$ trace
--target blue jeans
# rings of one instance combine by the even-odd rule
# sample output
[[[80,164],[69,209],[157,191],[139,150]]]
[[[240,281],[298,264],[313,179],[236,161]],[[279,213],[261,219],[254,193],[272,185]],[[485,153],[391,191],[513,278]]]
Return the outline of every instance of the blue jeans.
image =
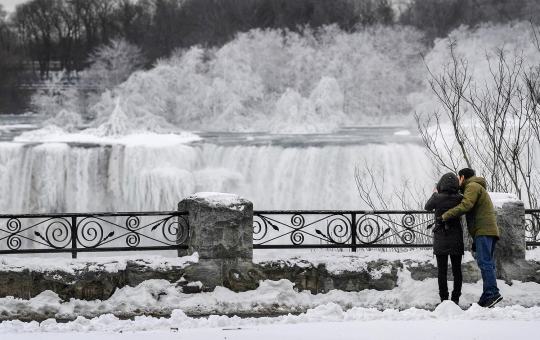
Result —
[[[483,282],[483,293],[477,303],[482,303],[491,297],[500,295],[496,280],[495,271],[494,253],[496,245],[498,239],[492,236],[477,236],[475,240],[477,256],[476,260],[479,268],[480,268]]]

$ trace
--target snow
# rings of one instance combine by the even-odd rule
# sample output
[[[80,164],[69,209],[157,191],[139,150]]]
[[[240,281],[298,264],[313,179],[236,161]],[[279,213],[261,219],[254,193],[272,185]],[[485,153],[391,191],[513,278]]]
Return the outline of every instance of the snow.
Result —
[[[37,125],[31,124],[13,124],[9,125],[4,125],[0,126],[0,131],[7,131],[19,129],[37,129],[38,127]]]
[[[494,192],[490,192],[489,195],[491,199],[494,206],[497,207],[502,208],[504,204],[508,203],[512,203],[516,204],[523,205],[523,202],[514,194],[506,193]]]
[[[394,135],[399,136],[410,136],[411,134],[412,133],[408,130],[399,130],[401,131],[396,131],[394,134]]]
[[[82,340],[99,338],[105,340],[127,339],[140,340],[146,339],[150,336],[157,337],[163,340],[174,339],[185,339],[272,340],[279,339],[284,340],[295,339],[326,340],[331,339],[356,340],[361,337],[368,339],[395,339],[406,338],[406,335],[414,335],[414,340],[435,339],[511,339],[516,338],[529,339],[532,334],[536,334],[540,323],[536,321],[493,321],[469,320],[471,321],[430,319],[431,320],[399,321],[391,321],[381,320],[308,323],[256,325],[249,324],[231,327],[197,328],[165,328],[155,331],[140,331],[135,329],[126,331],[105,331],[73,334],[69,333],[52,332],[46,333],[41,332],[3,335],[3,339],[71,340],[74,338]]]
[[[536,247],[535,249],[529,250],[526,251],[526,260],[540,262],[540,247]]]
[[[77,333],[76,338],[85,338],[85,332],[97,336],[102,332],[113,339],[135,332],[156,333],[177,338],[196,334],[205,339],[215,338],[219,335],[225,336],[224,331],[252,330],[260,339],[270,339],[272,334],[280,334],[287,329],[294,333],[283,335],[282,339],[296,339],[301,338],[318,339],[321,334],[334,334],[326,339],[333,339],[340,335],[349,338],[350,334],[342,330],[364,329],[368,325],[378,325],[362,333],[369,338],[398,333],[391,330],[396,324],[406,334],[415,334],[415,339],[436,338],[449,339],[456,334],[444,331],[448,325],[453,325],[450,329],[460,331],[469,338],[473,334],[493,334],[495,339],[502,339],[501,335],[509,336],[508,329],[531,332],[540,325],[540,307],[534,306],[527,308],[516,304],[517,299],[510,305],[501,303],[499,308],[486,309],[474,304],[465,311],[447,300],[432,311],[413,307],[401,310],[393,307],[381,308],[375,305],[356,305],[364,299],[354,297],[362,293],[330,292],[326,294],[311,295],[305,292],[299,293],[292,290],[292,284],[286,280],[261,282],[261,287],[253,292],[235,293],[219,287],[212,293],[204,293],[182,296],[178,294],[174,300],[177,305],[169,318],[145,316],[136,316],[132,319],[121,319],[110,313],[91,318],[67,313],[68,305],[76,307],[80,315],[90,305],[102,312],[115,303],[117,309],[140,308],[154,303],[156,308],[163,301],[167,301],[175,290],[160,280],[150,280],[127,292],[125,288],[111,297],[110,301],[95,301],[89,302],[74,300],[60,304],[54,293],[46,292],[31,300],[34,310],[45,309],[53,311],[60,309],[56,316],[73,317],[74,321],[60,323],[53,319],[37,322],[5,321],[0,324],[1,339],[12,338],[16,335],[35,336],[39,334],[41,339],[62,336],[66,333]],[[241,317],[233,315],[246,310],[253,310],[264,303],[290,307],[289,314],[272,317]],[[499,281],[503,297],[511,300],[522,294],[524,299],[537,299],[539,289],[531,284],[525,287],[516,282],[510,287]],[[431,295],[434,303],[436,292],[436,279],[408,283],[414,286],[409,292],[399,291],[400,297],[408,297],[403,293],[410,293],[409,299],[417,299],[421,295]],[[211,306],[223,308],[228,305],[229,309],[216,310],[208,317],[189,317],[187,313],[193,312],[193,308],[202,308]],[[2,304],[4,310],[12,304],[21,311],[28,307],[20,299],[3,299]],[[477,295],[481,288],[481,284],[465,284],[463,293]],[[385,292],[370,291],[366,293],[370,295],[394,295],[395,291]],[[306,303],[310,303],[308,310],[293,310],[292,308]],[[248,339],[239,333],[231,337],[226,333],[227,339]],[[159,301],[149,293],[155,293],[164,293]],[[425,331],[420,338],[416,331],[421,329]],[[492,325],[506,325],[500,330]],[[287,312],[280,307],[276,311]],[[303,313],[290,314],[299,311]]]
[[[128,261],[131,261],[154,270],[165,270],[172,267],[184,267],[192,263],[198,263],[198,253],[194,253],[193,255],[181,257],[165,257],[157,255],[145,255],[143,260],[140,255],[106,257],[100,257],[92,258],[92,260],[84,259],[50,258],[40,258],[38,262],[34,257],[23,257],[25,258],[4,256],[0,260],[0,272],[20,272],[27,270],[34,272],[63,272],[70,274],[83,270],[98,271],[102,271],[114,273],[125,269]]]
[[[496,340],[509,336],[508,329],[530,334],[540,323],[540,285],[532,282],[512,281],[510,285],[499,279],[498,286],[504,298],[494,309],[485,309],[474,304],[482,290],[482,282],[464,283],[459,307],[450,301],[438,305],[437,279],[414,280],[406,267],[398,272],[398,286],[392,290],[383,291],[369,290],[350,292],[333,290],[326,293],[314,294],[308,291],[297,292],[292,282],[284,279],[277,281],[263,280],[256,290],[236,293],[224,287],[218,287],[212,292],[184,294],[181,285],[163,280],[148,280],[135,287],[125,287],[116,290],[108,300],[87,301],[74,299],[63,301],[54,292],[46,291],[29,300],[8,297],[0,299],[0,317],[30,318],[34,315],[47,315],[54,317],[41,322],[3,321],[0,325],[1,339],[31,338],[40,334],[40,339],[67,339],[66,334],[77,333],[76,338],[84,339],[89,334],[96,336],[105,335],[113,339],[156,333],[168,338],[211,338],[244,339],[255,336],[266,340],[280,335],[283,339],[316,338],[324,334],[330,338],[351,338],[350,331],[358,336],[358,329],[362,329],[366,338],[381,338],[413,333],[417,339],[437,338],[448,339],[456,334],[443,331],[447,327],[466,336],[485,337],[487,333]],[[434,261],[430,251],[416,250],[402,253],[370,251],[348,253],[322,251],[294,253],[280,252],[256,252],[254,262],[261,264],[268,261],[303,262],[306,266],[326,262],[333,272],[362,268],[362,263],[377,259],[419,262]],[[83,261],[50,259],[38,265],[27,259],[3,258],[3,266],[28,266],[36,271],[66,266],[66,271],[78,269]],[[174,263],[178,265],[197,260],[196,256],[172,259],[151,256],[143,259],[147,265],[160,266]],[[109,270],[122,265],[127,259],[137,260],[130,256],[117,261],[101,259],[99,263]],[[271,316],[250,317],[251,313]],[[64,323],[54,318],[74,320]],[[144,315],[170,315],[170,317],[157,317]],[[473,259],[467,254],[465,261]],[[200,285],[198,281],[187,285]],[[492,328],[492,324],[505,326]],[[186,284],[185,279],[178,282]]]
[[[196,199],[198,198],[203,199],[213,206],[233,206],[243,204],[247,201],[238,195],[234,194],[213,192],[199,192],[185,198],[188,199]]]
[[[90,133],[85,130],[78,133],[69,133],[58,127],[53,125],[49,125],[41,129],[24,132],[13,140],[17,142],[31,143],[33,142],[46,143],[83,143],[109,145],[125,145],[136,146],[159,147],[165,147],[183,144],[201,140],[201,138],[195,134],[190,132],[173,133],[161,134],[149,132],[135,132],[124,135],[112,136],[99,136]]]
[[[410,267],[418,266],[418,263],[429,263],[435,266],[436,262],[432,250],[412,250],[400,253],[396,252],[381,252],[377,250],[372,251],[346,252],[331,252],[323,250],[312,251],[308,250],[302,251],[294,250],[294,252],[285,250],[278,251],[272,250],[258,250],[254,250],[253,263],[264,264],[268,262],[280,263],[284,266],[312,267],[316,267],[320,264],[325,264],[328,271],[333,274],[339,274],[345,272],[361,272],[366,270],[369,262],[382,260],[390,262],[397,261],[406,261]],[[464,262],[475,261],[470,252],[465,252],[464,258]],[[378,276],[378,273],[373,271],[372,276]]]

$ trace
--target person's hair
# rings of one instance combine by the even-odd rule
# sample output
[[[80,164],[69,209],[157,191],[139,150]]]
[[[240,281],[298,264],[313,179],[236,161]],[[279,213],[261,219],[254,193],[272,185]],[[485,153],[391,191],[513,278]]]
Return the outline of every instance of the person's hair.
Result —
[[[458,175],[459,177],[464,176],[466,180],[467,179],[473,176],[475,176],[475,171],[472,169],[468,168],[464,168],[460,170],[459,169]]]

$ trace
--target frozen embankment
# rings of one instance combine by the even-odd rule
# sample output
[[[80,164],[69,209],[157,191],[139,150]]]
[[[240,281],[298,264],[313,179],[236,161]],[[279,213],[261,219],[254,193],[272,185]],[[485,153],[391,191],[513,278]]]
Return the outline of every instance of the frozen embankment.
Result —
[[[433,278],[420,281],[412,279],[410,272],[405,268],[399,272],[398,285],[393,290],[380,291],[368,289],[358,292],[349,292],[333,290],[323,294],[313,294],[307,290],[299,292],[289,280],[270,281],[261,281],[258,288],[251,291],[236,293],[223,287],[218,287],[212,292],[189,294],[184,293],[181,280],[172,283],[165,280],[147,280],[135,287],[126,287],[116,290],[109,299],[89,301],[74,299],[63,301],[54,292],[46,291],[28,300],[7,297],[0,299],[0,315],[1,319],[41,320],[49,318],[70,319],[75,321],[54,327],[76,330],[86,329],[99,330],[105,324],[115,323],[118,329],[165,327],[197,327],[239,325],[247,323],[312,322],[322,315],[328,319],[328,312],[336,321],[357,320],[373,320],[390,317],[400,320],[419,319],[430,319],[439,317],[437,310],[433,311],[438,302],[437,280]],[[510,286],[500,279],[498,284],[504,299],[495,310],[485,310],[474,306],[465,312],[454,308],[452,314],[443,316],[459,319],[479,318],[484,319],[512,318],[520,320],[537,320],[540,316],[540,283],[512,281]],[[301,256],[289,256],[288,261],[301,261],[306,264],[315,265],[325,257],[327,262],[333,262],[332,271],[351,270],[351,253],[334,253],[322,252],[305,253]],[[464,283],[460,305],[465,310],[477,300],[482,290],[482,281],[475,283]],[[12,327],[28,330],[53,327],[55,320],[48,320],[41,326],[37,323],[23,324],[16,321],[4,321],[0,327],[0,332]],[[415,251],[411,254],[395,253],[387,255],[396,258],[410,258],[421,261],[430,256],[430,251]],[[112,259],[103,259],[95,265],[115,271],[122,265],[122,259],[115,263]],[[284,315],[274,318],[241,319],[229,315],[279,315],[288,313],[304,313],[299,315]],[[260,262],[279,259],[286,260],[286,254],[265,253],[255,259]],[[59,265],[52,258],[33,265],[35,270]],[[156,256],[147,261],[147,265],[158,267],[167,265],[167,260]],[[3,267],[21,265],[31,260],[6,259]],[[361,266],[363,258],[366,262],[377,252],[364,252],[373,254],[358,255],[354,265]],[[540,261],[539,249],[528,252],[527,259],[534,261]],[[77,260],[63,260],[66,267],[79,265]],[[172,316],[166,319],[159,319],[144,315]],[[197,316],[214,315],[207,318],[194,318],[186,315]],[[135,317],[135,321],[117,319]]]

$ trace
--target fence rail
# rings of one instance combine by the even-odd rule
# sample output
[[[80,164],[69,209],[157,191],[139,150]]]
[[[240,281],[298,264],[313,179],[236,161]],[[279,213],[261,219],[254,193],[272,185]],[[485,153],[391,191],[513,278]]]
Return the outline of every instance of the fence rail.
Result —
[[[313,248],[349,248],[354,251],[359,248],[427,248],[432,247],[432,232],[427,229],[434,221],[434,216],[432,212],[422,211],[349,211],[345,210],[335,211],[275,211],[254,211],[254,249]]]
[[[162,212],[75,213],[49,214],[0,215],[0,254],[71,253],[73,258],[77,258],[77,253],[88,252],[165,250],[186,249],[189,235],[188,212],[168,211]],[[425,211],[379,211],[321,210],[317,211],[303,210],[267,210],[254,212],[253,229],[253,249],[348,248],[355,252],[358,248],[432,248],[432,233],[428,227],[434,223],[434,213]],[[525,214],[526,247],[540,246],[540,209],[526,209]]]
[[[188,249],[186,243],[189,232],[187,212],[168,211],[170,212],[134,212],[98,213],[35,214],[15,215],[0,215],[0,254],[49,253],[61,253],[72,252],[72,258],[76,258],[78,252],[134,251]]]

